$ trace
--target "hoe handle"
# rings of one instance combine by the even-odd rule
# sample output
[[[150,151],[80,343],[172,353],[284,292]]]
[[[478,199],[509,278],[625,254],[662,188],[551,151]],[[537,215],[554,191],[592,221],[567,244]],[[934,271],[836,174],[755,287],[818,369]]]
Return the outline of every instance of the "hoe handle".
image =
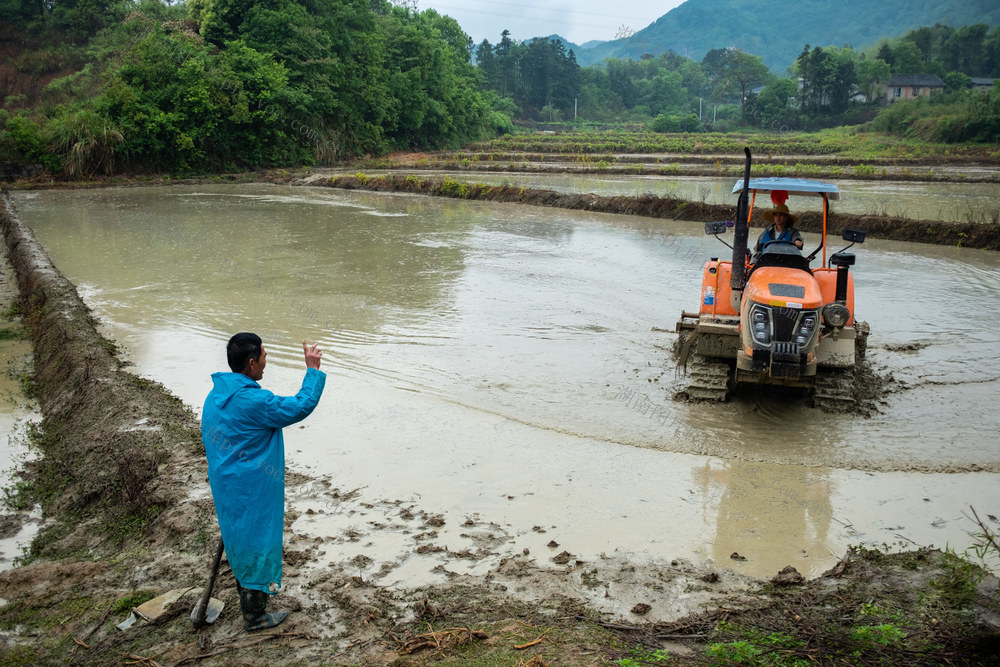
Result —
[[[193,611],[192,610],[191,619],[195,629],[199,629],[207,625],[206,618],[207,608],[218,572],[224,548],[223,540],[220,537],[218,548],[215,555],[207,586]]]

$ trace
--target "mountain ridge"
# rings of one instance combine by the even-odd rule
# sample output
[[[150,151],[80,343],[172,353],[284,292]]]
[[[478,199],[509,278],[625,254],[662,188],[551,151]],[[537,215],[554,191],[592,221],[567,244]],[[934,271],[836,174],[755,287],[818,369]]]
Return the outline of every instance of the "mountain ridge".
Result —
[[[956,28],[983,22],[992,28],[1000,24],[1000,4],[993,0],[883,0],[875,4],[867,0],[842,0],[837,3],[815,0],[776,3],[772,0],[688,0],[628,37],[602,42],[590,41],[580,46],[555,35],[568,49],[572,49],[581,65],[598,63],[609,57],[638,59],[643,53],[661,54],[670,51],[700,61],[710,49],[734,47],[761,57],[772,70],[781,73],[793,63],[804,46],[850,46],[858,50],[875,45],[880,39],[897,37],[919,27],[945,23]]]

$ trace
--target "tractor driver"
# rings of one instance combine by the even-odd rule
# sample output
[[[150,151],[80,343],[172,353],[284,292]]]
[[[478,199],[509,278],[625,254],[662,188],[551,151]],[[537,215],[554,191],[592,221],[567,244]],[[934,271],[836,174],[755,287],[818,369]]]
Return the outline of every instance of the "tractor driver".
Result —
[[[760,235],[754,248],[753,260],[755,264],[765,245],[772,241],[786,242],[792,244],[800,250],[803,248],[803,239],[798,229],[793,226],[798,221],[798,217],[790,213],[788,207],[783,204],[778,204],[772,209],[765,212],[762,217],[771,224]]]

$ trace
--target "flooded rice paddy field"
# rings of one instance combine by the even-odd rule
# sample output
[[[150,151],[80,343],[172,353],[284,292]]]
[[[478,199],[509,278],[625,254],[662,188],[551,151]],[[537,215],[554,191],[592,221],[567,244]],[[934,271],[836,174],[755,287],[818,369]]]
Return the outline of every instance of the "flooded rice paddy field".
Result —
[[[444,518],[443,537],[469,519],[490,525],[497,553],[547,553],[550,540],[576,555],[618,554],[711,561],[758,577],[790,564],[809,576],[829,568],[849,545],[906,542],[963,548],[973,525],[963,515],[970,505],[995,515],[1000,499],[1000,448],[996,443],[1000,389],[1000,257],[996,253],[872,240],[856,249],[857,314],[872,325],[869,357],[878,371],[894,377],[875,417],[819,413],[798,395],[759,392],[721,405],[675,403],[669,398],[680,383],[670,352],[678,313],[696,306],[702,262],[727,250],[699,233],[701,224],[401,195],[264,185],[23,192],[12,195],[19,212],[142,375],[158,380],[198,411],[210,385],[209,373],[225,369],[224,342],[238,330],[257,331],[270,351],[263,385],[279,393],[295,393],[301,376],[301,340],[319,341],[329,377],[323,400],[311,418],[285,432],[289,467],[319,480],[288,495],[297,534],[341,535],[361,518],[332,512],[306,513],[337,491],[357,490],[373,508],[411,505]],[[415,586],[441,576],[413,563],[396,568],[386,581]],[[377,564],[395,555],[400,535],[383,530],[366,552]]]
[[[842,199],[831,203],[832,211],[859,215],[874,214],[927,220],[955,222],[996,223],[994,216],[1000,214],[1000,186],[995,182],[951,182],[933,183],[913,181],[884,181],[836,179]],[[712,204],[736,205],[732,189],[741,176],[707,176],[615,175],[461,171],[397,170],[391,173],[409,173],[422,178],[442,178],[446,176],[464,181],[492,185],[513,185],[572,193],[589,193],[605,196],[638,196],[650,194]],[[355,173],[347,170],[315,170],[312,178]],[[978,168],[977,174],[997,174],[996,170]],[[365,170],[366,174],[390,173],[378,170]],[[771,205],[766,197],[756,205]],[[554,163],[551,168],[557,170],[561,167]],[[795,200],[788,204],[794,208]]]

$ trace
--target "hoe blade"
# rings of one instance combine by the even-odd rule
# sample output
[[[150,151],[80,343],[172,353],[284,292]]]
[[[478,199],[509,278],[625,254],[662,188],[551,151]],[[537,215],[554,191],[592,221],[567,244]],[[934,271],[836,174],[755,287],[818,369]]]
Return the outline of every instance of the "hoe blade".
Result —
[[[199,603],[191,612],[191,619],[192,623],[196,629],[213,624],[220,616],[224,606],[223,602],[211,596],[203,609]]]

